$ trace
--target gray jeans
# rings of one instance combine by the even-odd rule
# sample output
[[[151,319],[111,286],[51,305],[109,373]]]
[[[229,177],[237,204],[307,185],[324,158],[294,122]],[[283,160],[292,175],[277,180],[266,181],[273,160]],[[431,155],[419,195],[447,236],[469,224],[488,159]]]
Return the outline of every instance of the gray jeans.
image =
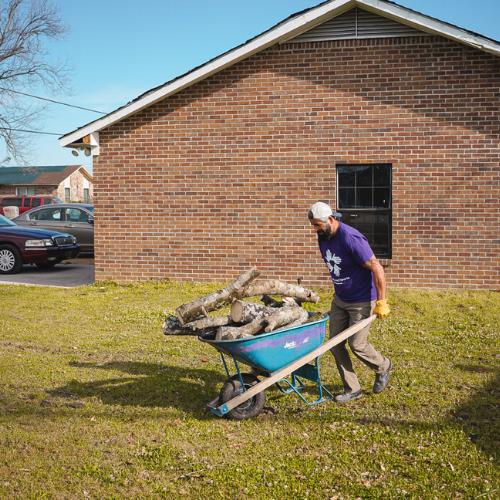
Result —
[[[338,334],[346,329],[350,326],[370,316],[374,308],[375,302],[352,303],[342,301],[338,297],[334,296],[330,316],[330,338]],[[365,364],[377,373],[385,372],[389,368],[390,364],[389,359],[381,355],[368,341],[369,325],[347,339],[353,353]],[[331,349],[333,354],[346,392],[355,392],[361,389],[358,379],[353,369],[352,363],[346,345],[345,341]]]

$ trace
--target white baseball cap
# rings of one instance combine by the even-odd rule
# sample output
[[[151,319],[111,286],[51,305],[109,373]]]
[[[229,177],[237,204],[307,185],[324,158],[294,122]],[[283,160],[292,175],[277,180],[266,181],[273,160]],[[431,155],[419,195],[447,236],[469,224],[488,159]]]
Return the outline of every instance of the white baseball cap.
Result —
[[[325,221],[330,217],[339,218],[341,217],[341,214],[332,210],[332,209],[327,203],[319,201],[313,204],[310,209],[308,213],[308,219],[319,219]]]

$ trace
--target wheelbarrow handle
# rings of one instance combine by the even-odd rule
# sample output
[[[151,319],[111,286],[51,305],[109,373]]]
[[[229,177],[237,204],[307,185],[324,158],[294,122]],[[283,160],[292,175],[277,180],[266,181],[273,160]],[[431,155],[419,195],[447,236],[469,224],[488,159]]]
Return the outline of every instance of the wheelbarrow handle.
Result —
[[[286,377],[302,366],[318,357],[369,325],[377,316],[372,314],[371,316],[353,325],[321,345],[306,355],[298,359],[284,367],[273,372],[267,377],[244,392],[236,397],[217,407],[209,406],[210,410],[218,416],[222,416],[273,384]]]

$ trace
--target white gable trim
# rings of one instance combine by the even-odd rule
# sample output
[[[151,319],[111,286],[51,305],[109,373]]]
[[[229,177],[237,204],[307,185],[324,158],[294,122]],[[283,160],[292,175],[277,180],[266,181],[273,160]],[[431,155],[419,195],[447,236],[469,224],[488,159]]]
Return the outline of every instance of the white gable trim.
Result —
[[[358,0],[357,3],[364,6],[365,9],[375,14],[381,14],[396,21],[401,22],[417,29],[433,34],[446,37],[450,39],[496,55],[500,57],[500,44],[479,35],[475,35],[467,31],[440,21],[412,11],[401,6],[379,0]]]
[[[482,37],[412,11],[400,6],[380,0],[334,0],[311,9],[286,21],[239,47],[232,50],[179,78],[145,95],[141,98],[103,117],[61,137],[58,142],[64,147],[69,147],[86,136],[94,133],[138,112],[147,107],[259,52],[277,43],[282,43],[295,37],[326,21],[331,18],[357,6],[376,14],[382,15],[426,32],[439,35],[490,53],[500,56],[500,44]]]

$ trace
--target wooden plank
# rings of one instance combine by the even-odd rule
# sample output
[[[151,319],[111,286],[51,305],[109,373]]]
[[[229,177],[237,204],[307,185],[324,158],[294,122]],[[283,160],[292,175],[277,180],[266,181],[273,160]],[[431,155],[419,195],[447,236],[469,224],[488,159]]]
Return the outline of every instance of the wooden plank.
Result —
[[[225,406],[225,410],[230,411],[275,383],[289,375],[297,369],[316,358],[364,328],[369,325],[376,318],[376,314],[371,316],[352,326],[343,331],[303,357],[276,371],[243,393],[218,407],[219,409]]]

